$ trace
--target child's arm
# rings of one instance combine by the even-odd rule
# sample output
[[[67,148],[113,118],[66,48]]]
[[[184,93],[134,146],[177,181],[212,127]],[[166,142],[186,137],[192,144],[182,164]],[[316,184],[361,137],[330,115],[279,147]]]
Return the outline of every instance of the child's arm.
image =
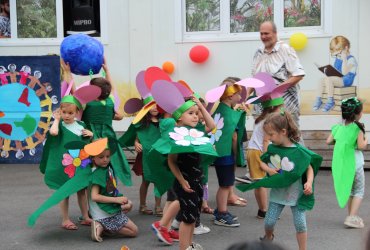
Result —
[[[335,143],[335,142],[334,138],[332,134],[330,134],[327,139],[326,142],[328,145],[331,145]]]
[[[91,131],[87,129],[84,129],[80,132],[82,132],[82,136],[85,137],[93,137],[93,133]]]
[[[91,198],[94,202],[105,203],[115,203],[123,205],[127,203],[128,203],[128,201],[127,197],[122,196],[118,197],[111,197],[102,195],[99,193],[100,189],[100,186],[98,185],[93,185],[91,191]]]
[[[268,145],[269,147],[270,141],[269,136],[265,133],[264,132],[263,143],[263,153],[267,151]]]
[[[73,81],[73,77],[71,72],[69,64],[64,62],[64,59],[63,61],[62,57],[60,61],[63,73],[62,77],[63,81],[64,81],[69,84],[73,84],[72,87],[71,92],[72,94],[75,90],[75,86],[74,83],[70,83]]]
[[[307,180],[305,184],[304,185],[304,189],[303,191],[305,195],[309,195],[312,194],[312,186],[314,175],[313,169],[311,165],[309,165],[309,166],[306,173],[307,177]]]
[[[357,142],[357,146],[359,150],[363,150],[366,149],[368,142],[368,140],[365,135],[361,130],[358,135]]]
[[[140,142],[138,138],[137,136],[134,143],[135,151],[138,153],[142,152],[142,144],[140,144]]]
[[[276,170],[277,169],[270,168],[265,162],[261,162],[260,164],[260,168],[264,171],[266,172],[271,176],[278,173]]]
[[[205,120],[206,131],[208,131],[208,132],[212,130],[216,127],[216,125],[213,119],[209,113],[205,108],[202,103],[201,103],[197,97],[193,96],[192,95],[192,100],[196,103],[199,108],[199,109],[203,116],[204,122]]]
[[[191,193],[195,191],[193,190],[192,190],[187,180],[185,180],[178,167],[176,161],[177,163],[177,159],[178,155],[176,154],[172,154],[168,155],[168,164],[172,173],[173,173],[176,178],[184,190],[186,192]]]
[[[54,121],[49,131],[50,135],[55,136],[57,136],[59,132],[59,124],[61,116],[60,115],[60,110],[59,108],[53,112],[54,117]]]

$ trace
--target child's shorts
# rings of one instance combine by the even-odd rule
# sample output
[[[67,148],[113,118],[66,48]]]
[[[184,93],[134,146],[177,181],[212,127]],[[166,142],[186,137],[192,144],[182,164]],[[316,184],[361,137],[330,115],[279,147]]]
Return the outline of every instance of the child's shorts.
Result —
[[[216,175],[217,173],[218,182],[220,187],[225,187],[234,186],[235,176],[234,164],[231,165],[215,165]]]
[[[255,180],[256,179],[260,179],[266,176],[266,173],[260,167],[261,160],[260,158],[262,154],[263,153],[259,150],[255,149],[247,149],[247,161],[251,178]]]
[[[112,232],[117,232],[121,230],[127,224],[129,219],[128,219],[127,215],[122,212],[120,212],[112,216],[102,219],[97,220],[103,227],[106,230]]]
[[[167,191],[167,202],[172,202],[178,199],[173,187]]]

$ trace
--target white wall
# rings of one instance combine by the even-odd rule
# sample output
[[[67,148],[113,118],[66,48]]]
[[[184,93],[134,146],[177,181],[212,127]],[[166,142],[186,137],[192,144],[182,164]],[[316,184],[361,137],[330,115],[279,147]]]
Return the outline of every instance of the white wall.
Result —
[[[188,57],[189,50],[196,43],[175,43],[175,20],[181,17],[175,15],[174,0],[116,0],[107,2],[107,14],[108,38],[104,48],[113,79],[116,84],[131,83],[133,88],[137,72],[150,66],[161,66],[163,62],[168,60],[174,62],[176,69],[171,77],[176,80],[183,79],[189,83],[197,92],[203,93],[217,85],[227,76],[249,77],[250,73],[253,54],[260,43],[258,39],[251,41],[209,42],[204,44],[210,49],[210,58],[203,64],[194,64]],[[366,0],[351,1],[343,0],[333,0],[332,35],[345,35],[351,42],[351,52],[358,58],[359,66],[357,80],[361,87],[370,88],[370,51],[367,47],[370,42],[370,38],[368,30],[370,22],[368,11],[370,7],[370,1]],[[301,90],[315,90],[319,80],[322,76],[313,63],[326,64],[330,62],[329,49],[330,36],[320,38],[309,38],[306,48],[298,54],[307,74],[301,84]],[[0,55],[43,55],[51,53],[59,54],[59,46],[18,46],[14,47],[0,47]],[[331,120],[339,118],[335,116],[314,117],[308,116],[303,118],[302,129],[330,129]],[[116,122],[114,127],[118,130],[126,130],[129,120],[123,122]],[[80,83],[85,79],[77,78]]]

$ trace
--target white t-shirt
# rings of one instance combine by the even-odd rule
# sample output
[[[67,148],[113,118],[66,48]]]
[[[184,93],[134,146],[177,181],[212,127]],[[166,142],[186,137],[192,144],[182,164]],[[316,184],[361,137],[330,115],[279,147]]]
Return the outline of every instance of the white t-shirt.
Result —
[[[255,124],[251,138],[248,143],[248,149],[254,149],[258,150],[263,151],[263,143],[264,133],[263,129],[264,119],[257,124]]]
[[[67,129],[73,133],[78,136],[81,136],[82,134],[82,130],[85,128],[76,121],[74,121],[74,122],[70,124],[65,124],[67,123],[62,122],[62,125]]]

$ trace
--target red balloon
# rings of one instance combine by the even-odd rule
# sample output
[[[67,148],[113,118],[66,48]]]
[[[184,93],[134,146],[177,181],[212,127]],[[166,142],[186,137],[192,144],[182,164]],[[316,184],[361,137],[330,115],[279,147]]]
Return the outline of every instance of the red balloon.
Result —
[[[198,46],[194,46],[190,51],[189,56],[192,61],[196,63],[202,63],[206,61],[207,60],[209,56],[209,52],[208,48],[202,45],[196,45]]]

